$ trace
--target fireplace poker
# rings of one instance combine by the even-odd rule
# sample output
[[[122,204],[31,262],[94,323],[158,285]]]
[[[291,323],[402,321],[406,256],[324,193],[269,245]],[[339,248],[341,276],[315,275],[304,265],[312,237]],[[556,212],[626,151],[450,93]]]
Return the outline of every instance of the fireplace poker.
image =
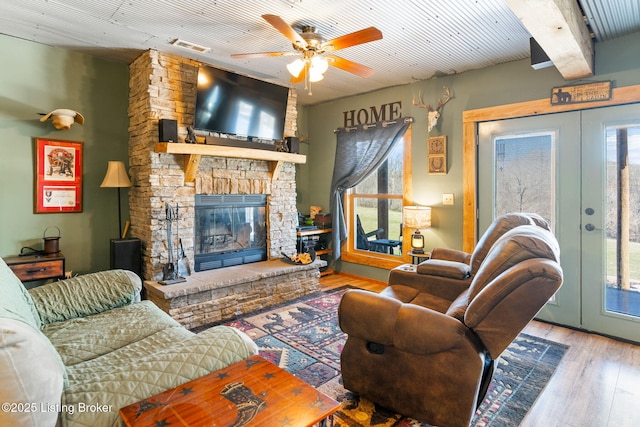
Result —
[[[184,282],[186,279],[179,277],[176,265],[176,261],[174,261],[174,247],[172,227],[172,223],[176,220],[177,214],[177,204],[176,206],[176,210],[172,209],[168,203],[166,203],[165,214],[166,214],[167,230],[168,263],[163,266],[163,281],[159,282],[161,284],[166,285]],[[176,253],[176,260],[177,258],[177,251]]]
[[[190,267],[188,259],[185,254],[183,246],[182,241],[179,234],[179,208],[176,204],[176,223],[177,221],[176,230],[176,234],[179,245],[176,249],[177,269],[179,278],[180,277],[190,276]]]

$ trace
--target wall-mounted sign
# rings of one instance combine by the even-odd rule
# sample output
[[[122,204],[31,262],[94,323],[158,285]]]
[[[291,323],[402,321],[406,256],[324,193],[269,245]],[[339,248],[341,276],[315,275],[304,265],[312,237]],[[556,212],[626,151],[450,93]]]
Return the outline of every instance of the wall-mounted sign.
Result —
[[[36,138],[36,166],[35,213],[49,213],[82,212],[83,142],[74,141],[52,140],[41,138]]]
[[[392,103],[383,104],[378,107],[374,106],[357,110],[343,111],[344,123],[344,127],[351,127],[359,125],[376,123],[376,122],[381,121],[394,120],[402,117],[401,108],[402,104],[401,101],[391,102]]]
[[[599,82],[569,86],[553,87],[551,95],[551,105],[574,104],[588,102],[602,101],[611,99],[611,81],[607,81],[603,82]]]

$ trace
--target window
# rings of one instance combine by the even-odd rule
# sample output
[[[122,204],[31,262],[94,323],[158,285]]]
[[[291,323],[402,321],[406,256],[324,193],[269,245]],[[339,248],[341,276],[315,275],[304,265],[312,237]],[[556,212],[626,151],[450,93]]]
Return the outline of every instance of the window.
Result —
[[[345,193],[345,215],[349,230],[349,237],[342,256],[345,261],[387,268],[392,268],[407,261],[405,255],[410,241],[403,242],[403,238],[407,235],[402,228],[402,208],[406,201],[410,200],[411,158],[411,128],[409,127],[402,140],[398,141],[389,156],[377,169],[354,188]]]

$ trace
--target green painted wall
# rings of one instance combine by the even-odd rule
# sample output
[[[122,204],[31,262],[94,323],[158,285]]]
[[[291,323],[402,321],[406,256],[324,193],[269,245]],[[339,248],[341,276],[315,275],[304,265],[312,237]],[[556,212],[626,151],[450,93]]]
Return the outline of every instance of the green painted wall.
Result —
[[[128,121],[128,65],[100,60],[91,56],[0,35],[0,53],[4,64],[0,80],[0,256],[16,255],[22,246],[42,247],[42,234],[48,226],[58,226],[61,232],[60,246],[67,259],[67,269],[79,273],[104,269],[109,267],[109,239],[118,235],[116,190],[99,188],[109,159],[127,161]],[[462,111],[548,97],[552,86],[567,84],[554,68],[533,71],[528,60],[515,62],[395,87],[299,109],[298,134],[302,139],[301,152],[308,155],[308,164],[298,166],[298,208],[306,214],[310,205],[319,205],[328,210],[330,185],[335,152],[334,129],[343,126],[343,111],[355,110],[397,101],[402,101],[402,116],[414,116],[413,137],[414,202],[433,206],[433,227],[426,232],[428,246],[461,247],[462,237]],[[33,214],[34,174],[34,140],[38,137],[84,141],[84,211],[80,213],[58,214]],[[596,75],[589,81],[612,80],[615,88],[640,83],[640,33],[596,46]],[[412,106],[412,96],[422,90],[425,103],[436,103],[443,86],[451,87],[455,97],[443,108],[443,116],[431,135],[448,135],[448,174],[443,176],[426,174],[426,110]],[[87,118],[84,127],[77,124],[68,131],[56,131],[50,123],[39,123],[40,114],[57,108],[70,108],[81,112]],[[385,270],[339,262],[335,267],[346,272],[385,281]],[[456,203],[451,207],[441,206],[441,194],[454,192]],[[127,189],[122,196],[124,219],[128,218]],[[314,85],[314,90],[323,90],[321,82]]]
[[[106,170],[108,160],[123,160],[127,165],[128,149],[128,65],[104,61],[88,55],[0,35],[0,56],[3,61],[0,86],[0,256],[16,255],[24,245],[41,249],[43,232],[48,226],[57,226],[61,232],[60,247],[66,258],[66,270],[81,273],[109,268],[109,239],[118,236],[117,190],[99,188]],[[34,191],[35,139],[40,137],[54,139],[80,141],[84,142],[84,209],[82,213],[48,214],[34,214]],[[68,131],[57,131],[49,122],[41,123],[39,113],[47,113],[58,108],[68,108],[81,112],[86,120],[84,126],[75,123]],[[123,212],[128,212],[127,189],[122,194]]]
[[[462,243],[462,112],[467,110],[533,100],[549,97],[552,87],[589,81],[613,80],[613,88],[640,84],[640,32],[633,35],[596,45],[596,76],[577,82],[566,82],[554,67],[536,71],[532,69],[528,59],[414,83],[302,108],[306,120],[303,127],[299,123],[299,133],[308,136],[309,163],[306,177],[306,190],[299,188],[300,197],[308,211],[308,205],[329,206],[329,193],[334,160],[336,139],[333,130],[344,125],[343,111],[360,110],[396,101],[402,101],[402,116],[414,116],[413,135],[413,194],[415,203],[433,206],[433,227],[425,232],[427,248],[442,246],[461,249]],[[426,143],[428,136],[448,135],[448,175],[428,175],[426,167]],[[444,85],[452,89],[454,98],[444,106],[438,125],[428,134],[427,129],[426,110],[412,106],[412,97],[422,90],[424,103],[435,105]],[[338,270],[386,282],[388,271],[339,261],[333,266]],[[442,206],[442,193],[454,193],[455,206]],[[321,82],[314,85],[314,91],[322,91]]]

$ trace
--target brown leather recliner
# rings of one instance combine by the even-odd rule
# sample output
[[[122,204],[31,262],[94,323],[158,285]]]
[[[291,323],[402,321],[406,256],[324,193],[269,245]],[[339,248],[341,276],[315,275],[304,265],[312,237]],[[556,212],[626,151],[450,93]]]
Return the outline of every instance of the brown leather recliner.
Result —
[[[460,250],[445,248],[434,248],[428,260],[422,262],[416,267],[404,265],[391,270],[388,280],[388,285],[396,285],[400,284],[412,286],[418,288],[426,283],[436,282],[432,286],[440,286],[440,294],[447,297],[451,300],[470,285],[472,279],[494,243],[506,232],[520,225],[536,225],[550,231],[550,224],[540,215],[533,213],[509,213],[496,218],[481,237],[471,254]]]
[[[443,287],[433,279],[419,287],[408,285],[390,285],[379,294],[354,289],[344,294],[339,307],[340,328],[348,335],[341,357],[343,383],[346,388],[398,413],[438,426],[467,426],[485,394],[493,373],[493,363],[559,288],[563,280],[557,241],[551,232],[535,225],[523,225],[508,231],[495,242],[480,265],[469,286],[452,299],[441,294]]]

